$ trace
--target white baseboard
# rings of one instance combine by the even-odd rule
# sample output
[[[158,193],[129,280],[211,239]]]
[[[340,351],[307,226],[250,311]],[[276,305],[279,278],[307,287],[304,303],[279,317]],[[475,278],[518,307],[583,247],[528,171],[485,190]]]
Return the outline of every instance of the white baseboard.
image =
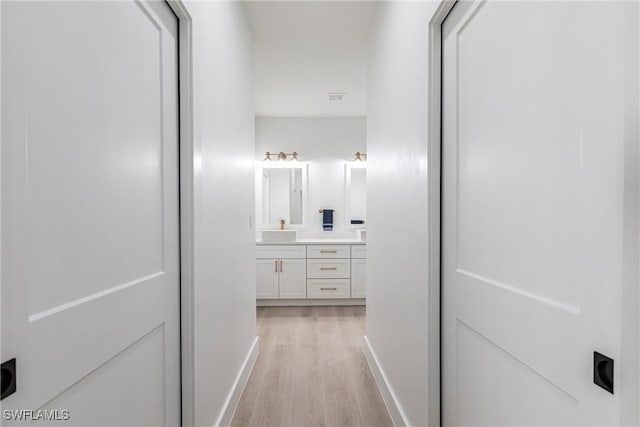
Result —
[[[362,306],[366,305],[366,298],[355,298],[351,299],[258,299],[255,304],[259,307],[286,306]]]
[[[367,336],[364,336],[364,340],[365,344],[364,349],[365,355],[374,378],[395,427],[407,427],[410,425],[407,421],[406,417],[401,407],[395,394],[389,384],[386,376],[380,365],[376,355],[371,346]]]
[[[221,413],[215,425],[219,427],[228,427],[231,423],[242,394],[247,383],[256,361],[259,353],[259,337],[256,337],[249,351],[241,368],[230,392],[226,400]]]

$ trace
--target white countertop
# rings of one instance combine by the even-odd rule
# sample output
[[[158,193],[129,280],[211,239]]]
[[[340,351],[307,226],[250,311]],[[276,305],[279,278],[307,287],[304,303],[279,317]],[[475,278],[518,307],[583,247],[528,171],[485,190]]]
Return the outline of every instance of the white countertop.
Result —
[[[284,242],[264,242],[258,239],[256,242],[257,245],[310,245],[308,244],[320,245],[324,244],[328,245],[339,244],[362,245],[366,245],[366,241],[362,241],[354,239],[337,239],[324,238],[320,239],[297,239],[296,241]]]

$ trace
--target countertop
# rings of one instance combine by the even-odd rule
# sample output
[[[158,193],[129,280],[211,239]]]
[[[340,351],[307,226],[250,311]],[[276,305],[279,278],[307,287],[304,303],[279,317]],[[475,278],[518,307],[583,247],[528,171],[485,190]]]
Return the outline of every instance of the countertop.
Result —
[[[296,241],[284,242],[265,242],[258,240],[256,241],[256,245],[311,245],[309,244],[318,245],[332,245],[339,244],[362,245],[366,245],[366,241],[364,241],[353,239],[334,239],[324,238],[322,239],[297,239]]]

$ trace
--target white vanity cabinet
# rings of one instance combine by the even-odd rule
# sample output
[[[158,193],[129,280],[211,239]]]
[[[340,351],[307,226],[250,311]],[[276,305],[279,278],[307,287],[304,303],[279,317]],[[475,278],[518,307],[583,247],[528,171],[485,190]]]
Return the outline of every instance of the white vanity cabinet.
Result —
[[[290,244],[272,244],[258,243],[256,251],[256,300],[285,300],[286,301],[272,301],[272,304],[310,305],[323,304],[363,304],[366,296],[366,248],[365,244],[339,243],[334,244],[322,243],[305,243],[298,242]],[[265,301],[258,305],[269,305]],[[287,301],[286,300],[298,300],[299,302]]]
[[[366,246],[361,245],[352,247],[351,270],[351,298],[366,298]]]
[[[307,298],[306,275],[306,253],[304,247],[294,246],[275,245],[271,246],[258,246],[256,264],[256,299],[303,299]]]

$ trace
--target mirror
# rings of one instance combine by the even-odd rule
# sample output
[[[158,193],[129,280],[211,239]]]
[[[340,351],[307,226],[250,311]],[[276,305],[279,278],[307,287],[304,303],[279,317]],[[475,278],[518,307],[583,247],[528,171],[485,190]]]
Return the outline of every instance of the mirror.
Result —
[[[357,229],[366,228],[366,166],[361,163],[350,163],[345,166],[345,187],[346,201],[345,205],[346,217],[346,224],[348,228],[353,228]]]
[[[302,165],[289,166],[285,167],[258,167],[257,196],[256,207],[260,209],[258,216],[262,227],[280,227],[280,219],[284,219],[287,225],[300,226],[304,224],[304,211],[306,195],[306,167]]]

